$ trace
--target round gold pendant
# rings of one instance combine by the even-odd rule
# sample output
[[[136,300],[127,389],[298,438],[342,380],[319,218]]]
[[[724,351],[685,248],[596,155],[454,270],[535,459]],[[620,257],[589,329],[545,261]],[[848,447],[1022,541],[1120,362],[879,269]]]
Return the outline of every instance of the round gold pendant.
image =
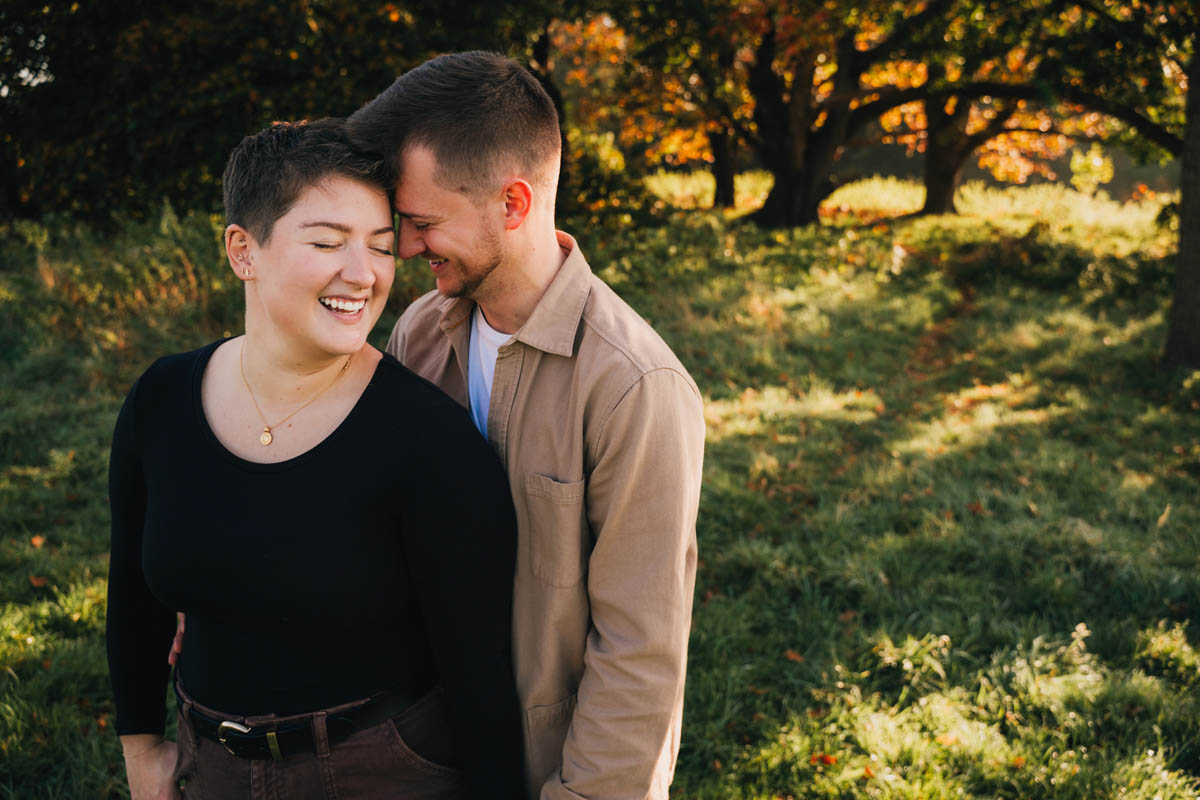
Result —
[[[273,439],[273,437],[269,429],[264,429],[264,430],[259,439],[260,443],[264,446],[270,445]]]

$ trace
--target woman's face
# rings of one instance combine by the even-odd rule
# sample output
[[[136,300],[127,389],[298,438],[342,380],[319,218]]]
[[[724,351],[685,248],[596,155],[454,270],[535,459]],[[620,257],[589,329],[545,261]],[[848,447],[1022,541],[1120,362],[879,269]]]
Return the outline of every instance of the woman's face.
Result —
[[[360,350],[381,314],[395,274],[392,218],[388,196],[375,188],[345,177],[333,176],[307,189],[285,215],[276,221],[267,244],[250,248],[254,279],[248,302],[258,305],[259,330],[272,339],[276,350],[304,359],[346,354]]]

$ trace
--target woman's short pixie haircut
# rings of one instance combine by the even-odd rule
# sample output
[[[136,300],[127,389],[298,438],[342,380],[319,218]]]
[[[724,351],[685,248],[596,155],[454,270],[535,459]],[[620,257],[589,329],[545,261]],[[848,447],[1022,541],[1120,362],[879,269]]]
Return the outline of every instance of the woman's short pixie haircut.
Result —
[[[404,151],[413,146],[428,146],[437,162],[436,181],[445,188],[478,197],[497,188],[504,171],[515,169],[533,185],[546,191],[553,198],[561,149],[561,135],[555,105],[538,80],[515,60],[494,52],[474,51],[441,55],[403,74],[386,90],[347,119],[348,133],[360,147],[379,154],[398,167]]]
[[[223,174],[223,190],[226,224],[237,224],[244,228],[261,244],[268,242],[275,222],[287,213],[305,191],[331,177],[343,177],[358,181],[390,195],[393,184],[391,168],[385,162],[356,148],[348,138],[344,118],[324,118],[312,121],[277,122],[256,134],[244,138],[231,154]]]

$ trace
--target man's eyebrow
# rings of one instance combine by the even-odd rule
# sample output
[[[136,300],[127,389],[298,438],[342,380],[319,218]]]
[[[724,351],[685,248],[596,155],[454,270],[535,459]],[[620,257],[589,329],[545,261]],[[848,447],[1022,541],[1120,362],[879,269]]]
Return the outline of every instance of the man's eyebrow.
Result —
[[[352,234],[352,229],[348,226],[342,223],[326,221],[312,221],[303,223],[298,226],[302,229],[316,227],[323,227],[332,229],[345,234]],[[393,232],[393,228],[389,225],[372,231],[370,235],[376,235]]]
[[[435,215],[431,214],[415,213],[405,212],[397,210],[395,213],[400,217],[404,219],[413,220],[418,219],[436,222],[439,218]]]

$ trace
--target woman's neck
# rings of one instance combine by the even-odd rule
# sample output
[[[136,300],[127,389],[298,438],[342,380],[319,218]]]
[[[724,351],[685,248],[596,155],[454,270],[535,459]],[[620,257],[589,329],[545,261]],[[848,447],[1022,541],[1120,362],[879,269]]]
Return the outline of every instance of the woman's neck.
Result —
[[[345,369],[350,356],[309,353],[298,353],[249,331],[242,338],[239,364],[244,379],[262,410],[269,418],[287,413],[325,387]]]

